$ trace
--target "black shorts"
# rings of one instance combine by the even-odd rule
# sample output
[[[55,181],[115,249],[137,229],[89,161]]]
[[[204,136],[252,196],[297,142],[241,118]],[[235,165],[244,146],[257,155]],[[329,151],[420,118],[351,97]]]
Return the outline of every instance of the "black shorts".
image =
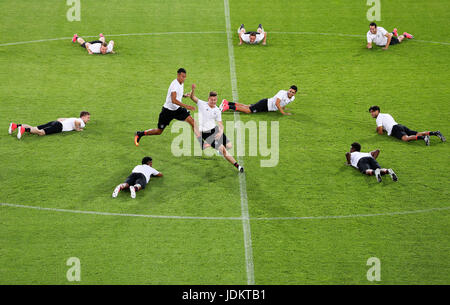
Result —
[[[133,173],[129,176],[128,176],[125,182],[126,183],[131,186],[133,186],[137,184],[141,185],[142,189],[144,189],[147,183],[147,181],[145,175],[141,173]]]
[[[251,104],[249,108],[250,108],[251,111],[255,113],[258,112],[268,112],[268,99],[262,99],[255,104]]]
[[[202,137],[204,141],[211,145],[212,148],[218,149],[222,143],[226,148],[226,145],[229,141],[224,133],[222,135],[218,140],[215,139],[215,135],[219,132],[219,128],[216,126],[215,128],[208,131],[202,131]]]
[[[86,42],[92,44],[98,43],[102,44],[103,42],[99,40],[94,40],[96,41]],[[82,45],[81,43],[81,47],[86,48],[86,43],[85,41]]]
[[[179,109],[174,110],[170,110],[162,106],[162,110],[159,115],[158,126],[159,129],[163,129],[166,127],[170,124],[171,120],[176,119],[180,121],[184,121],[190,116],[190,112],[186,109],[182,107],[177,108]]]
[[[392,45],[399,44],[400,42],[397,37],[393,36],[391,39],[389,46],[390,44],[390,46]]]
[[[396,124],[398,125],[394,125],[391,132],[391,136],[393,136],[399,139],[403,139],[401,138],[405,135],[409,136],[414,135],[415,135],[419,132],[411,130],[409,128],[400,124]]]
[[[37,129],[42,130],[44,130],[45,134],[48,135],[62,132],[63,126],[61,122],[57,121],[52,121],[45,124],[37,126]]]
[[[370,169],[374,170],[380,168],[382,168],[381,167],[375,159],[371,157],[363,157],[358,161],[357,166],[361,173],[365,174],[366,170]]]

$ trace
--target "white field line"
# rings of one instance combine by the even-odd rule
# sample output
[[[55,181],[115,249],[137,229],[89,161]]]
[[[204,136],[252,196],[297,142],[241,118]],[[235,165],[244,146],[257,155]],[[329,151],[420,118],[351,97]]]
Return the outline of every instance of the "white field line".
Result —
[[[77,214],[84,214],[104,216],[140,217],[145,218],[168,219],[195,220],[223,220],[242,221],[244,217],[210,217],[186,216],[164,215],[131,214],[125,213],[116,213],[92,211],[75,210],[67,209],[50,208],[35,206],[16,204],[4,203],[0,203],[0,206],[6,207],[30,209],[54,212],[59,212]],[[448,207],[435,208],[407,211],[402,211],[378,213],[343,215],[308,216],[300,217],[254,217],[249,219],[253,221],[265,221],[288,220],[316,220],[337,219],[358,218],[362,218],[382,216],[389,216],[404,215],[428,213],[433,212],[450,210],[450,206]]]
[[[208,32],[165,32],[143,33],[136,33],[114,34],[104,34],[108,37],[131,36],[151,36],[166,35],[199,34],[226,34],[226,32],[216,31],[210,31]],[[307,32],[284,32],[272,31],[268,34],[277,34],[300,35],[324,35],[328,36],[351,37],[359,37],[363,38],[365,35],[334,33]],[[25,44],[63,40],[68,40],[73,37],[62,37],[60,38],[55,38],[35,40],[29,41],[13,42],[0,44],[0,47],[5,46],[9,46]],[[444,42],[421,40],[415,39],[412,41],[435,44],[450,45],[450,42]],[[99,37],[97,35],[89,36],[82,36],[86,38]]]
[[[239,174],[239,179],[241,203],[241,211],[244,239],[245,253],[247,277],[247,285],[255,285],[254,274],[254,269],[253,256],[251,232],[248,204],[245,172]],[[230,18],[229,2],[228,0],[224,0],[224,5],[226,28],[228,47],[229,62],[233,101],[239,102],[235,65],[234,51]],[[236,141],[235,146],[237,147],[242,144],[241,141],[240,133],[236,131]],[[243,160],[238,154],[236,157],[238,162],[241,166],[245,166]],[[234,118],[235,122],[240,121],[239,112],[234,112]]]

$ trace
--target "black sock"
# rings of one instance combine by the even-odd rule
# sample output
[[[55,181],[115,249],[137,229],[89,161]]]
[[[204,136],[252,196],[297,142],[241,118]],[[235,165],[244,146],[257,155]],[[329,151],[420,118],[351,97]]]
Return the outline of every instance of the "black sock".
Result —
[[[419,139],[422,140],[424,139],[424,136],[417,136],[418,141]]]
[[[30,132],[30,128],[25,128],[26,133],[27,132]]]
[[[430,131],[429,134],[431,136],[436,136],[437,134],[437,132]]]
[[[236,107],[233,102],[233,105],[229,105],[229,108],[233,110],[236,110]]]
[[[233,102],[228,102],[228,105],[233,106],[235,106],[235,103]]]
[[[239,166],[240,165],[236,162],[235,161],[234,165],[237,169]]]

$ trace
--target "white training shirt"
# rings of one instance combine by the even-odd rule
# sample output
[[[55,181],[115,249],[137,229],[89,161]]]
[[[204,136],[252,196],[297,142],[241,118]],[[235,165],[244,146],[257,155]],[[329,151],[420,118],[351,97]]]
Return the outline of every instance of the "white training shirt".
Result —
[[[385,46],[387,43],[388,38],[385,36],[388,32],[382,27],[377,27],[377,32],[376,34],[372,34],[369,29],[367,36],[367,42],[370,43],[374,43],[379,46]]]
[[[360,159],[364,157],[369,157],[373,158],[373,157],[370,153],[366,153],[360,152],[354,151],[356,152],[352,152],[350,157],[351,165],[356,168],[357,168],[357,165]]]
[[[148,184],[152,175],[158,175],[159,173],[157,170],[148,165],[144,164],[145,165],[137,165],[132,171],[132,173],[140,173],[144,175]]]
[[[216,122],[222,121],[221,117],[221,113],[220,109],[216,106],[213,108],[210,107],[207,102],[200,100],[198,100],[197,105],[198,105],[199,115],[199,130],[202,131],[210,131],[210,130],[215,128],[216,126]]]
[[[252,43],[250,41],[250,34],[245,34],[245,33],[241,35],[243,42],[250,44],[256,44],[260,43],[264,38],[264,33],[258,33],[256,34],[256,38],[254,42]]]
[[[75,121],[81,122],[80,123],[80,128],[84,128],[85,126],[85,125],[84,121],[80,118],[67,118],[61,122],[63,126],[62,132],[71,131],[75,130]]]
[[[393,126],[397,125],[398,124],[393,118],[390,114],[380,113],[379,114],[376,119],[377,128],[382,126],[384,130],[386,130],[388,135],[391,135],[392,130]]]
[[[180,84],[176,78],[175,80],[173,80],[168,90],[167,96],[166,97],[166,101],[164,105],[164,107],[170,110],[176,110],[181,106],[172,103],[171,94],[172,92],[176,92],[176,99],[181,102],[184,92],[184,83]]]
[[[278,107],[277,109],[276,104],[277,99],[280,99],[280,106],[283,107],[294,101],[295,97],[296,96],[292,96],[290,99],[288,96],[288,91],[284,90],[280,90],[275,96],[269,99],[268,100],[268,111],[278,111]]]
[[[101,53],[100,50],[102,44],[100,43],[89,44],[89,50],[94,53],[96,54],[100,54]],[[111,53],[113,49],[113,43],[110,41],[107,46],[107,50],[106,53]]]

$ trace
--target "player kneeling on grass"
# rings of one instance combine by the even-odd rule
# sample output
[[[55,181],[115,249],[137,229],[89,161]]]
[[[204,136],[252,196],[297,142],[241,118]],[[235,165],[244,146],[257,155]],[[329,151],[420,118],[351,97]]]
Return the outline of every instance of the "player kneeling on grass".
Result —
[[[43,136],[58,133],[70,131],[82,131],[86,124],[90,119],[90,113],[86,111],[82,111],[79,118],[60,118],[55,121],[52,121],[45,124],[34,127],[30,125],[26,124],[22,124],[10,123],[8,133],[12,134],[14,130],[18,129],[17,138],[21,139],[22,135],[26,132]]]
[[[372,117],[376,119],[377,129],[376,129],[378,134],[382,135],[384,129],[389,136],[393,136],[405,142],[419,140],[424,140],[427,146],[431,145],[430,144],[430,136],[436,136],[440,138],[443,143],[447,140],[440,131],[429,131],[419,132],[411,130],[407,127],[397,123],[390,114],[380,113],[380,109],[379,106],[373,106],[368,109]]]
[[[72,43],[78,42],[81,46],[87,50],[89,54],[99,54],[116,53],[113,51],[114,45],[114,41],[112,40],[107,44],[104,36],[101,32],[99,35],[100,38],[97,40],[89,42],[87,42],[76,34],[75,33],[72,39]]]
[[[286,106],[294,100],[297,92],[297,88],[294,84],[288,91],[284,90],[280,90],[275,96],[269,99],[266,98],[261,100],[255,104],[247,105],[238,103],[230,102],[224,99],[219,107],[222,111],[226,111],[230,109],[246,113],[266,112],[271,111],[275,111],[279,110],[283,115],[291,115],[291,113],[285,112]]]
[[[116,198],[121,190],[129,188],[130,192],[131,198],[136,198],[136,192],[142,189],[144,189],[149,182],[152,176],[162,177],[164,175],[152,167],[152,158],[147,156],[142,159],[142,165],[138,165],[134,167],[131,175],[127,178],[125,182],[116,186],[112,195],[113,198]]]
[[[369,27],[371,27],[367,33],[367,48],[372,50],[372,42],[379,46],[383,46],[383,50],[387,50],[389,46],[401,43],[405,38],[409,39],[413,39],[412,35],[406,32],[403,33],[403,35],[399,35],[397,30],[395,27],[392,33],[388,33],[383,27],[377,27],[376,23],[371,22]]]
[[[224,128],[221,116],[221,112],[216,105],[217,101],[217,93],[212,90],[209,94],[208,102],[202,101],[195,96],[195,91],[196,85],[192,84],[192,90],[189,94],[190,98],[198,105],[199,113],[199,130],[201,133],[203,140],[221,153],[225,159],[235,166],[240,172],[244,172],[244,168],[238,164],[236,160],[231,156],[227,150],[232,148],[232,145],[224,133]]]
[[[378,182],[381,182],[382,180],[381,176],[386,174],[390,175],[393,181],[397,181],[398,179],[395,173],[392,169],[388,169],[382,168],[376,160],[380,152],[380,150],[371,151],[370,153],[365,153],[361,152],[361,145],[356,142],[351,144],[350,152],[346,153],[347,164],[359,169],[361,173],[371,176],[374,174]]]
[[[267,34],[264,30],[261,24],[260,23],[256,32],[246,32],[244,26],[244,24],[241,24],[241,25],[237,32],[238,32],[239,40],[240,40],[239,45],[242,45],[244,42],[248,44],[257,44],[261,42],[262,40],[262,45],[266,45]]]

